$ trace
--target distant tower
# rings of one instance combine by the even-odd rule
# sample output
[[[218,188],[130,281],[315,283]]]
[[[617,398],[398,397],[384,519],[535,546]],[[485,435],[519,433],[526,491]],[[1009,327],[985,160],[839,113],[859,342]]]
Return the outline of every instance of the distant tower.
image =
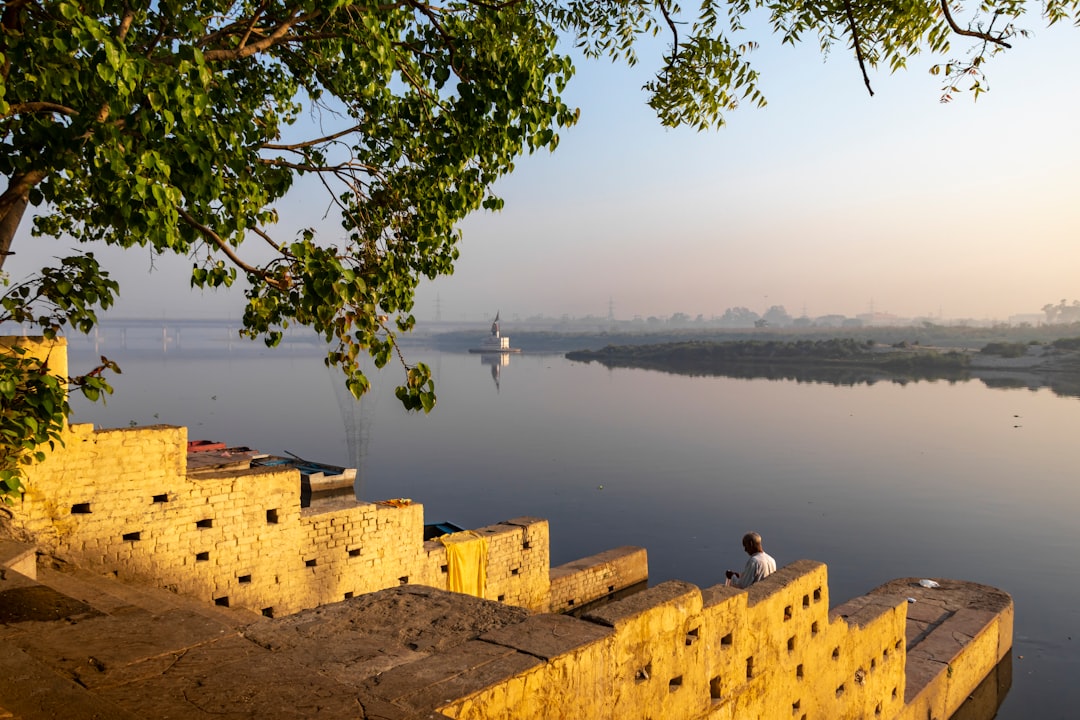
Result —
[[[441,295],[437,294],[435,304],[435,322],[441,322]]]
[[[609,322],[613,323],[615,322],[614,307],[613,299],[609,295],[609,301],[608,318]]]

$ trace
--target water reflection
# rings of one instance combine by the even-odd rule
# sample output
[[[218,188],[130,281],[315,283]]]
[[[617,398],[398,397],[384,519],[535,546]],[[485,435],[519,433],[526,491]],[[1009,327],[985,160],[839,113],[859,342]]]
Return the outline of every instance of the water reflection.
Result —
[[[989,388],[1038,390],[1045,388],[1062,397],[1080,397],[1080,372],[1054,372],[965,369],[917,369],[905,372],[890,371],[874,368],[820,366],[772,365],[765,363],[745,364],[730,364],[707,370],[699,368],[689,369],[655,363],[643,369],[694,377],[724,377],[744,379],[787,380],[802,383],[817,383],[840,386],[874,385],[880,383],[890,383],[902,386],[912,383],[942,381],[950,383],[980,381]],[[608,367],[633,367],[626,364],[598,359],[594,361]]]
[[[481,364],[489,366],[492,379],[494,383],[497,394],[500,390],[501,368],[509,366],[511,354],[507,353],[487,353],[479,355]]]
[[[976,688],[949,720],[991,720],[995,718],[1012,685],[1013,673],[1013,661],[1012,652],[1009,652]]]
[[[378,396],[372,393],[360,399],[354,397],[334,369],[326,368],[328,379],[333,389],[344,429],[348,460],[347,466],[356,470],[354,485],[355,498],[365,498],[366,463],[370,441],[373,417],[378,403]]]

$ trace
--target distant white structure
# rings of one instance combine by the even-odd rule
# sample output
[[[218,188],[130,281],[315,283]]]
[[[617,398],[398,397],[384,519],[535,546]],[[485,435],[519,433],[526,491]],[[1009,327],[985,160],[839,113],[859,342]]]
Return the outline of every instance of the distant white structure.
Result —
[[[472,353],[516,353],[521,352],[519,348],[514,348],[510,347],[510,337],[502,336],[499,327],[499,313],[498,311],[492,324],[490,335],[483,338],[479,347],[468,349]]]

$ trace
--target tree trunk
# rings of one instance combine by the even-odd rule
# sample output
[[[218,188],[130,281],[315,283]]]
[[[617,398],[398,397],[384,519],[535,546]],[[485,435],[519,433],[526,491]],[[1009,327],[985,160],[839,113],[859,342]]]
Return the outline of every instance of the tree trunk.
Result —
[[[11,253],[10,249],[13,238],[20,224],[27,205],[30,191],[45,178],[45,173],[38,169],[10,177],[7,189],[0,196],[0,270],[2,270],[5,260]]]
[[[10,250],[13,237],[20,223],[28,202],[27,195],[15,199],[15,200],[0,220],[0,270],[2,270],[6,258],[13,253]]]

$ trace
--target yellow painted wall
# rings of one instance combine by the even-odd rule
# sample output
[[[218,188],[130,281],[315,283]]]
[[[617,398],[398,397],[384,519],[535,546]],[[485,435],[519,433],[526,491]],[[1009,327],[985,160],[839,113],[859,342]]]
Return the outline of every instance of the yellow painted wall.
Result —
[[[84,565],[148,581],[221,604],[245,607],[275,616],[408,582],[446,588],[445,548],[423,540],[423,506],[348,502],[324,509],[300,508],[298,471],[269,468],[186,475],[186,428],[163,426],[99,431],[86,424],[69,427],[64,444],[31,469],[17,519],[50,551]],[[548,538],[546,521],[526,518],[481,529],[489,538],[487,598],[544,610],[548,602]]]
[[[550,572],[550,595],[549,612],[560,613],[580,608],[593,599],[607,595],[631,586],[648,577],[647,553],[644,548],[625,546],[606,551],[552,568]]]
[[[60,337],[52,341],[47,340],[40,336],[0,336],[0,352],[5,352],[9,348],[16,346],[23,348],[29,356],[45,361],[47,366],[52,374],[66,380],[69,374],[67,352],[67,343],[65,338]]]
[[[940,673],[916,693],[908,693],[907,704],[900,720],[923,720],[927,718],[950,718],[969,697],[973,689],[987,673],[987,666],[994,667],[1011,650],[1014,609],[1011,603],[1002,610],[960,609],[953,614],[949,623],[931,631],[928,636],[934,651],[933,664],[946,666],[946,671]],[[995,692],[982,699],[984,705],[990,704],[994,710],[999,699]],[[969,639],[966,629],[977,628]],[[938,643],[935,634],[943,636]],[[991,717],[993,713],[986,713],[984,717]]]
[[[721,586],[704,590],[680,581],[668,582],[584,615],[584,621],[609,629],[605,635],[551,658],[547,663],[440,708],[448,716],[460,719],[586,717],[591,719],[662,718],[729,720],[752,718],[896,718],[903,709],[905,604],[881,602],[862,612],[856,621],[829,614],[826,567],[820,563],[800,560],[745,591]]]

